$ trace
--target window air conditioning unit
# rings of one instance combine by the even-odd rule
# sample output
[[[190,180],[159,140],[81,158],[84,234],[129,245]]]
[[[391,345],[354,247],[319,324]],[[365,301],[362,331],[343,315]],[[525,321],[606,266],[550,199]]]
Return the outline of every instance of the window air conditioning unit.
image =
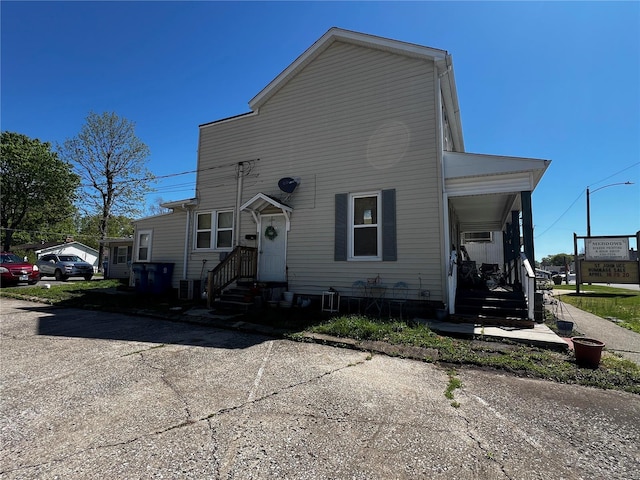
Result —
[[[465,232],[463,235],[463,243],[482,242],[486,243],[492,241],[492,232]]]
[[[200,298],[202,281],[198,279],[189,279],[187,280],[180,280],[179,285],[179,299],[188,300],[197,300]]]

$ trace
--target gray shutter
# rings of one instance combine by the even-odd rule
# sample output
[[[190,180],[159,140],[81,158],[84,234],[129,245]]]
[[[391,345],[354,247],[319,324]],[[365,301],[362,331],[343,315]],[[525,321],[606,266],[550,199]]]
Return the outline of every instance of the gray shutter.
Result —
[[[335,194],[335,217],[334,240],[334,261],[347,261],[347,255],[348,223],[348,194]]]
[[[113,247],[113,254],[111,258],[112,258],[111,263],[115,265],[116,263],[117,265],[117,251],[118,247]]]
[[[132,252],[133,248],[132,246],[128,246],[127,249],[127,262],[130,262],[132,258]]]
[[[382,261],[397,261],[396,209],[396,189],[382,190]]]

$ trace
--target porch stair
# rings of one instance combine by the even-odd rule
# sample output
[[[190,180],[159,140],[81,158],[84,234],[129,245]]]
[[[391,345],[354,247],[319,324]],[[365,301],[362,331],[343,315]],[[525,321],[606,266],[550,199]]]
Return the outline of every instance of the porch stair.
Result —
[[[231,288],[225,289],[221,294],[219,298],[214,299],[210,307],[217,312],[228,314],[239,314],[249,312],[255,305],[251,289],[247,286],[238,285]]]
[[[213,308],[214,301],[221,295],[225,288],[242,279],[243,280],[255,281],[257,269],[257,249],[252,247],[237,246],[233,251],[212,270],[208,274],[207,293],[208,307]]]
[[[462,289],[457,292],[455,314],[451,316],[451,320],[463,323],[474,323],[484,325],[530,328],[534,328],[534,321],[528,319],[528,311],[525,298],[522,292],[503,289],[498,290]]]

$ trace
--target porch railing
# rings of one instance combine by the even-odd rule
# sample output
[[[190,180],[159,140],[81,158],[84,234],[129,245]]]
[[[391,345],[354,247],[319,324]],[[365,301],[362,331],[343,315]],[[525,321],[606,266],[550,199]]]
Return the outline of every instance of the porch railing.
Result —
[[[534,320],[535,302],[535,272],[528,258],[524,253],[520,253],[520,255],[506,265],[506,280],[508,284],[520,287],[524,295],[527,306],[527,315],[529,320]]]
[[[529,320],[534,320],[535,302],[535,272],[528,259],[524,253],[521,253],[520,260],[520,264],[523,292],[527,301],[528,315]]]
[[[237,246],[229,255],[212,270],[208,273],[208,303],[210,307],[214,298],[221,293],[224,288],[241,278],[255,279],[257,274],[257,249],[252,247]]]

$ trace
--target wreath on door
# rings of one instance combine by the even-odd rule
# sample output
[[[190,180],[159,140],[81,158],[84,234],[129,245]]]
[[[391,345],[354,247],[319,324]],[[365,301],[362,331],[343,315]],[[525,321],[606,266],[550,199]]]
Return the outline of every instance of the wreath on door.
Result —
[[[276,230],[273,226],[272,227],[271,225],[266,228],[264,233],[265,237],[269,239],[270,240],[274,240],[277,236],[278,234]]]

